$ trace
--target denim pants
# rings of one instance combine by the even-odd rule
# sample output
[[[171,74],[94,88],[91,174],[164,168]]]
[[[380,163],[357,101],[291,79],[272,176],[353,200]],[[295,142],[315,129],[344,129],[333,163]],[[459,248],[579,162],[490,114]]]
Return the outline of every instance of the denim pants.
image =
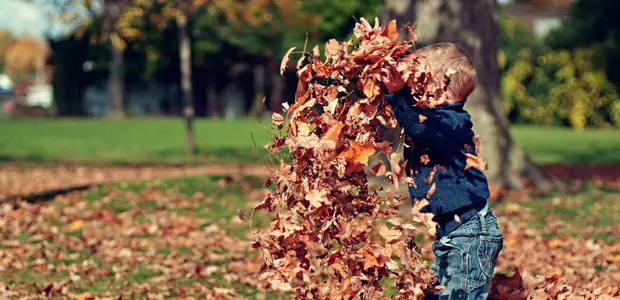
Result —
[[[486,299],[488,294],[497,258],[503,246],[503,240],[497,219],[490,210],[485,210],[465,222],[452,232],[435,241],[433,245],[433,251],[436,257],[434,262],[430,269],[438,279],[438,284],[445,286],[445,289],[429,296],[425,299],[457,300],[464,299]]]

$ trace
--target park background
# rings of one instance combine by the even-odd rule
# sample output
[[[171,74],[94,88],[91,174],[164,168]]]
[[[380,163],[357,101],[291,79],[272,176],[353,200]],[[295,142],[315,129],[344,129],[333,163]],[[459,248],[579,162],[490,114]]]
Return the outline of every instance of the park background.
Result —
[[[294,101],[297,81],[294,58],[281,76],[280,59],[291,46],[311,48],[332,39],[351,39],[353,26],[360,18],[417,22],[421,46],[436,41],[453,41],[469,51],[479,72],[480,85],[467,106],[476,121],[493,186],[493,206],[506,233],[505,248],[498,263],[498,273],[510,275],[517,269],[541,276],[560,275],[560,282],[591,291],[602,285],[617,286],[620,281],[620,130],[620,103],[617,90],[620,85],[620,22],[614,14],[620,3],[612,0],[524,0],[520,1],[460,0],[329,1],[321,0],[176,1],[120,0],[93,1],[63,0],[3,0],[0,27],[0,223],[0,293],[62,295],[75,298],[91,296],[162,297],[275,297],[250,275],[259,269],[258,259],[243,237],[249,225],[238,218],[237,207],[248,214],[267,192],[262,183],[272,168],[263,146],[268,142],[271,113],[283,111],[282,103]],[[266,226],[269,216],[257,215],[252,226]],[[25,10],[36,11],[33,18],[20,18]]]

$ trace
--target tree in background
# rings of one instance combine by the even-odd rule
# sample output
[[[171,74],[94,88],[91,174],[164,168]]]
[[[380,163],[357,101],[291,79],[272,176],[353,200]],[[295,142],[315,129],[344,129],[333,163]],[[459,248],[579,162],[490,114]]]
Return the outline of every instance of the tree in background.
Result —
[[[122,26],[119,26],[120,17],[131,0],[23,0],[49,9],[48,13],[52,15],[54,20],[59,21],[73,28],[79,39],[88,29],[92,32],[90,36],[92,44],[101,43],[107,47],[110,59],[107,65],[108,73],[108,115],[114,118],[121,118],[125,116],[125,108],[124,67],[123,53],[126,43],[122,37],[128,35],[121,32]]]
[[[606,72],[609,79],[618,87],[620,87],[620,19],[615,12],[620,11],[620,1],[612,0],[577,0],[571,5],[568,18],[564,20],[563,26],[551,32],[546,40],[547,44],[555,49],[570,50],[581,48],[593,49],[594,54],[593,60],[596,67]]]
[[[14,81],[19,82],[23,82],[35,80],[41,82],[43,78],[44,74],[45,63],[50,53],[47,41],[29,36],[22,36],[13,41],[6,49],[3,56],[3,68],[7,75]]]
[[[10,45],[15,39],[14,35],[9,31],[7,30],[0,30],[0,72],[3,72],[4,68],[4,57],[8,48]]]
[[[384,17],[388,19],[396,19],[400,25],[414,20],[418,27],[419,43],[418,47],[437,42],[452,42],[463,47],[472,58],[478,73],[478,86],[466,104],[474,120],[475,130],[481,137],[482,147],[481,152],[489,167],[487,175],[491,181],[500,186],[510,189],[520,189],[524,187],[522,177],[526,178],[536,187],[543,190],[561,189],[562,185],[551,178],[523,152],[513,140],[509,129],[510,125],[501,104],[500,97],[500,80],[501,72],[497,58],[500,42],[500,34],[496,0],[441,0],[433,1],[411,0],[385,0]]]
[[[607,79],[605,72],[597,66],[597,48],[551,49],[518,22],[509,16],[501,15],[501,49],[498,56],[498,61],[503,73],[501,81],[501,98],[510,121],[549,125],[567,125],[577,129],[588,127],[620,127],[620,104],[615,86]]]

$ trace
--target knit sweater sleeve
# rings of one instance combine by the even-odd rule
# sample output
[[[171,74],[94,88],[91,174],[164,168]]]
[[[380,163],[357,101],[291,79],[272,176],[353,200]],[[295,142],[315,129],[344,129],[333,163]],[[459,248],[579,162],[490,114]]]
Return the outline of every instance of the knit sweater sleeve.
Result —
[[[452,144],[462,146],[460,142],[462,138],[462,134],[465,129],[465,124],[456,119],[458,116],[453,116],[448,112],[440,112],[436,110],[428,110],[421,107],[412,106],[415,101],[412,97],[408,88],[404,88],[398,92],[385,96],[390,104],[400,126],[404,129],[405,133],[413,138],[421,138],[438,145],[442,145],[447,146]]]

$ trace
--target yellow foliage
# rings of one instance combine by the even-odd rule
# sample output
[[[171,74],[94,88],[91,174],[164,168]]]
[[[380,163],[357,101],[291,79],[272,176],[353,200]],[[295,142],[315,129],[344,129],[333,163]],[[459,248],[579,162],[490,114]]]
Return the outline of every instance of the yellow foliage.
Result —
[[[6,54],[2,57],[4,64],[4,71],[12,78],[19,81],[30,79],[32,74],[39,68],[43,67],[50,53],[49,48],[46,41],[29,36],[23,36],[10,44],[6,50]]]
[[[518,52],[516,61],[506,70],[502,79],[502,96],[505,110],[509,113],[516,113],[521,119],[538,124],[567,123],[578,130],[591,126],[613,126],[620,127],[620,106],[615,89],[607,79],[604,73],[595,69],[592,63],[592,51],[585,49],[580,49],[572,51],[550,51],[533,58],[530,49],[525,48]]]

